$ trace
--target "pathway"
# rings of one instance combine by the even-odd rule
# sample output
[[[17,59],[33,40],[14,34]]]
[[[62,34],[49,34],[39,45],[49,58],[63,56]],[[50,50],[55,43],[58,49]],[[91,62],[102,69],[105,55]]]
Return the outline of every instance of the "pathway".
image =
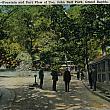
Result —
[[[82,82],[77,80],[73,78],[72,79],[70,86],[70,92],[64,92],[64,83],[62,79],[62,76],[59,77],[59,80],[57,86],[57,92],[52,91],[51,88],[52,84],[51,77],[47,75],[45,78],[44,85],[44,86],[43,90],[42,90],[38,88],[33,89],[29,89],[29,84],[34,82],[33,79],[34,78],[28,77],[29,78],[24,78],[24,80],[23,82],[23,78],[17,78],[19,82],[13,85],[11,85],[13,83],[9,83],[11,81],[12,82],[17,81],[16,78],[9,79],[8,81],[9,81],[8,84],[10,84],[9,88],[10,87],[11,87],[10,90],[14,90],[16,95],[14,102],[11,103],[11,106],[9,105],[2,110],[110,110],[110,107],[109,102],[106,101],[97,96],[96,96],[86,89]],[[7,87],[7,85],[5,85],[3,86]],[[4,81],[3,79],[2,81]],[[21,82],[23,83],[20,83]]]

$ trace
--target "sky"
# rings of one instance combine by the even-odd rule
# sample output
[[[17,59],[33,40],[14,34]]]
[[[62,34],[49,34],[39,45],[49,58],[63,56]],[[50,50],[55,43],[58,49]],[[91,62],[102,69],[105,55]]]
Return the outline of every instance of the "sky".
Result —
[[[67,4],[65,5],[62,6],[66,9],[64,10],[68,10],[70,7],[70,5]]]

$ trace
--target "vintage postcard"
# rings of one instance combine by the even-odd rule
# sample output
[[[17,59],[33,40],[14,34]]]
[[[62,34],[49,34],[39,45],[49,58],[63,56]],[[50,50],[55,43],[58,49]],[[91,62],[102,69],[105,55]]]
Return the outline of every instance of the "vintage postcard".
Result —
[[[108,0],[0,0],[0,110],[110,110],[110,1]]]

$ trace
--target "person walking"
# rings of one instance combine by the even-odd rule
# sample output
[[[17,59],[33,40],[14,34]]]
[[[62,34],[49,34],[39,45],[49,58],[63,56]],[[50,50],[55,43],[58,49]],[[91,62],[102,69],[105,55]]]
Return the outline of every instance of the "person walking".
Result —
[[[80,71],[78,69],[77,74],[77,80],[81,79],[80,78]]]
[[[68,72],[68,68],[67,67],[64,73],[63,79],[65,83],[65,92],[69,92],[69,84],[71,79],[71,75],[69,71]]]
[[[89,81],[90,89],[94,88],[93,87],[93,78],[91,77],[93,77],[92,73],[92,69],[90,67],[89,71],[89,75],[88,73],[89,77]]]
[[[97,73],[95,67],[93,67],[92,70],[92,74],[93,86],[93,91],[96,91],[96,85],[97,77]]]
[[[82,69],[81,71],[81,80],[85,79],[84,78],[84,74]]]
[[[39,72],[40,85],[41,90],[43,86],[44,73],[43,68],[41,68]]]
[[[52,89],[54,91],[56,91],[56,86],[58,79],[58,72],[56,70],[52,70],[52,74],[51,72],[53,82]]]

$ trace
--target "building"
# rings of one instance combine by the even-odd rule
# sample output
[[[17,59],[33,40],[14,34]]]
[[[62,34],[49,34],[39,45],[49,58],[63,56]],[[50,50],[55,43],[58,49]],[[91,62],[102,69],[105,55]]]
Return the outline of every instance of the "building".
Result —
[[[96,59],[95,60],[90,62],[89,64],[89,68],[95,67],[97,74],[97,86],[102,89],[107,90],[109,90],[110,92],[110,55],[107,55],[100,58]]]

